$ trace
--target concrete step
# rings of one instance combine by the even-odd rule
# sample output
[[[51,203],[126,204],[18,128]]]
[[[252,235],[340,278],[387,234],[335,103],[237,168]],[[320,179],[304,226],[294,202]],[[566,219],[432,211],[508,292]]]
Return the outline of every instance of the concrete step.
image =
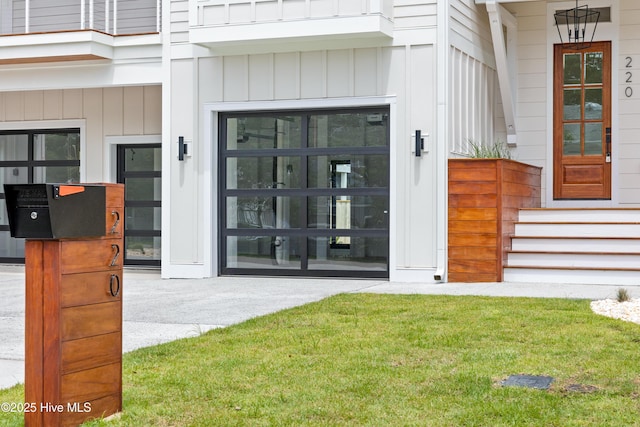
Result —
[[[626,209],[622,208],[618,209],[550,209],[542,208],[540,209],[523,209],[519,211],[519,221],[524,222],[564,222],[575,223],[579,222],[584,223],[602,222],[609,223],[619,222],[624,223],[640,223],[640,209]]]
[[[577,237],[607,237],[614,238],[623,237],[640,238],[640,223],[551,223],[519,222],[515,224],[515,236],[547,236],[568,237],[572,238]]]
[[[508,282],[531,283],[554,283],[577,284],[594,284],[623,286],[628,285],[628,286],[637,285],[640,278],[639,270],[618,270],[596,269],[586,269],[538,268],[516,267],[508,267],[504,269],[504,274],[503,281]]]
[[[577,238],[550,236],[552,237],[527,236],[514,236],[512,239],[512,250],[520,252],[526,251],[535,252],[578,252],[582,253],[603,252],[626,253],[640,253],[640,238],[593,238],[589,237],[583,238]]]
[[[541,266],[545,268],[598,268],[612,270],[618,269],[633,270],[637,270],[640,281],[640,253],[587,253],[565,252],[509,252],[507,264],[510,267],[534,267]]]

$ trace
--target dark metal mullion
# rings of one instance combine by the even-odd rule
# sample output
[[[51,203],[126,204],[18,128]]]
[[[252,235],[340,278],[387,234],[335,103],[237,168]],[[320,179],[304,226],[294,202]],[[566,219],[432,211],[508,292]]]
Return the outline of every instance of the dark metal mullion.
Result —
[[[301,121],[301,135],[302,139],[301,143],[302,153],[300,153],[301,182],[300,187],[304,193],[301,197],[301,201],[300,224],[305,234],[301,237],[302,242],[300,250],[300,272],[307,272],[309,263],[309,249],[308,232],[307,228],[309,219],[308,216],[308,202],[309,198],[308,179],[308,166],[309,126],[310,114],[303,114]]]
[[[313,156],[342,155],[365,155],[369,154],[374,155],[378,154],[383,155],[388,154],[389,150],[388,145],[382,146],[342,147],[318,147],[276,149],[278,148],[241,150],[231,150],[223,149],[222,155],[226,157],[287,157],[292,157],[300,155]]]
[[[161,237],[161,230],[156,230],[134,229],[128,229],[126,230],[127,234],[127,237]]]

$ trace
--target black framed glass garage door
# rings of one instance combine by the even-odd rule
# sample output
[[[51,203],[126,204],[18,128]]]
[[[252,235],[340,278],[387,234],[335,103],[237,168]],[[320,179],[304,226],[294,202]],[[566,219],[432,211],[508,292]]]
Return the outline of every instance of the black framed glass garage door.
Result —
[[[220,116],[220,249],[221,274],[248,274],[373,277],[388,277],[389,231],[389,114],[387,108],[357,109],[224,114]]]

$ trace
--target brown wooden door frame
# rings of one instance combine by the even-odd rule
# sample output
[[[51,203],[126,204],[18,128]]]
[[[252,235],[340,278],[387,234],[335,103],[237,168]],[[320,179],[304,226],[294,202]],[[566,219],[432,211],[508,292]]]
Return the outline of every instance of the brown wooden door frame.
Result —
[[[558,44],[554,46],[554,69],[553,80],[554,84],[553,113],[553,147],[554,165],[553,169],[554,199],[602,199],[609,200],[611,196],[611,145],[606,142],[607,129],[611,130],[611,42],[594,42],[591,47],[584,49],[573,49],[565,45]],[[602,84],[585,84],[584,59],[586,54],[591,52],[603,52],[602,71]],[[581,54],[581,84],[565,85],[564,76],[564,54]],[[585,118],[585,89],[595,89],[602,88],[602,114],[601,119],[593,119]],[[585,155],[585,125],[602,123],[602,146],[601,153]],[[571,120],[564,117],[564,89],[580,89],[581,99],[580,119]],[[580,134],[579,153],[565,154],[564,149],[564,125],[576,124],[580,126]]]

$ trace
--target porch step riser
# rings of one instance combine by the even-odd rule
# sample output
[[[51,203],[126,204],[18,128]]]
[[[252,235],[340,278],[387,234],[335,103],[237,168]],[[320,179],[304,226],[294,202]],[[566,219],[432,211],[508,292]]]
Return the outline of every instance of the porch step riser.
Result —
[[[539,222],[543,223],[554,222],[558,222],[607,223],[621,222],[624,223],[635,223],[640,222],[640,211],[635,209],[587,210],[575,210],[534,209],[530,210],[521,210],[519,214],[519,222]]]
[[[580,284],[594,284],[626,286],[637,285],[640,280],[638,271],[620,271],[565,269],[542,269],[510,268],[508,267],[504,269],[504,274],[503,281],[508,282],[531,283],[557,283]]]
[[[618,223],[612,224],[586,224],[564,223],[553,224],[537,223],[515,223],[515,236],[529,236],[533,237],[537,236],[582,237],[625,237],[640,238],[640,224],[622,224]]]
[[[569,209],[526,209],[519,212],[519,222],[515,226],[515,231],[512,241],[512,252],[507,255],[507,266],[504,270],[503,280],[509,282],[554,283],[625,285],[636,285],[640,283],[640,209],[595,209],[591,210]]]
[[[572,238],[540,238],[512,237],[512,251],[518,251],[545,252],[567,252],[590,253],[596,252],[600,253],[604,252],[619,253],[640,253],[640,239],[594,239],[586,238],[582,239]]]
[[[513,267],[533,267],[538,266],[564,268],[591,268],[614,269],[636,269],[640,282],[640,254],[580,254],[572,253],[568,254],[562,253],[510,253],[508,256],[508,266]]]

